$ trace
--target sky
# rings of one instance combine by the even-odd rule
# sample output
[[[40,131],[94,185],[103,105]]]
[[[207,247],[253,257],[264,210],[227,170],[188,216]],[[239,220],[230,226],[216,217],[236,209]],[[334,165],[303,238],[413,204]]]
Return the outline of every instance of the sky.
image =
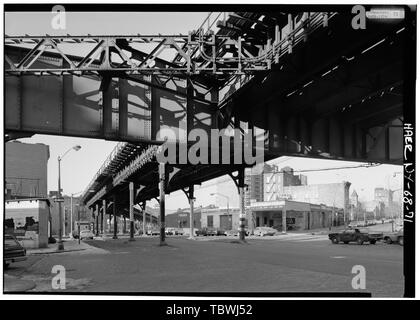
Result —
[[[10,35],[43,35],[48,34],[52,35],[63,34],[79,35],[90,34],[100,35],[147,34],[186,34],[189,30],[197,29],[208,14],[204,12],[198,13],[140,13],[136,12],[102,13],[81,12],[77,13],[66,13],[66,30],[54,30],[51,26],[51,20],[54,16],[51,12],[46,13],[5,13],[5,34]],[[66,155],[62,162],[62,186],[64,194],[77,194],[84,190],[109,154],[115,146],[116,142],[100,140],[41,135],[35,135],[31,138],[18,139],[27,143],[43,143],[50,146],[50,158],[48,164],[48,190],[57,190],[57,157],[77,144],[82,148],[77,152],[73,150]],[[321,183],[332,183],[346,180],[352,183],[350,193],[355,188],[361,200],[372,200],[374,187],[389,187],[393,190],[401,188],[402,174],[402,166],[383,165],[373,168],[348,169],[329,171],[301,172],[308,177],[308,184]],[[214,203],[220,206],[226,206],[226,197],[209,194],[219,192],[229,197],[229,206],[238,207],[238,194],[233,182],[228,176],[215,181],[210,181],[203,184],[200,188],[196,188],[196,205],[206,205]],[[355,162],[349,162],[313,159],[282,157],[271,162],[279,163],[279,167],[289,166],[296,170],[315,169],[359,165]],[[188,207],[187,199],[182,192],[176,192],[167,197],[166,205],[169,210]],[[156,204],[154,200],[149,205]]]

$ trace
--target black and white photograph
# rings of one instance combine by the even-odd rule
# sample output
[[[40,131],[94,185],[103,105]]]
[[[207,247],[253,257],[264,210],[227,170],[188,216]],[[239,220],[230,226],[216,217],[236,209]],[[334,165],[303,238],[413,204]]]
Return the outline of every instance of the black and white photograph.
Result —
[[[415,298],[415,158],[416,4],[265,4],[235,2],[231,4],[139,4],[95,3],[3,4],[3,197],[3,297],[103,296],[196,297],[406,298]],[[205,315],[253,316],[252,305],[213,305],[206,308],[169,305],[161,313],[195,318]]]

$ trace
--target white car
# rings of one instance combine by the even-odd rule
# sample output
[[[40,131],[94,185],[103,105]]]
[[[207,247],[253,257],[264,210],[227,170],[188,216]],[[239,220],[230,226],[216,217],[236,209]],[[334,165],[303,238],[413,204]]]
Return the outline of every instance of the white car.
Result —
[[[254,229],[254,235],[259,236],[272,236],[276,234],[277,232],[277,230],[273,228],[269,227],[258,227]]]
[[[93,235],[92,231],[88,230],[81,230],[80,233],[80,238],[81,240],[86,239],[94,239],[94,233]]]

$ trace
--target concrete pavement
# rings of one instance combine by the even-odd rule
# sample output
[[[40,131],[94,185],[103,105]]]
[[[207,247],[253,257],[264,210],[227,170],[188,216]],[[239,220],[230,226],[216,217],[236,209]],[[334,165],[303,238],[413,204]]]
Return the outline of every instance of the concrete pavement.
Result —
[[[312,292],[325,291],[352,292],[351,281],[354,276],[351,272],[354,265],[361,265],[366,268],[367,280],[367,290],[375,296],[402,297],[403,292],[402,247],[383,244],[369,245],[333,245],[323,236],[317,236],[315,240],[311,235],[280,240],[264,241],[250,239],[245,247],[225,238],[219,241],[193,241],[180,237],[167,237],[168,247],[159,247],[158,237],[137,238],[135,242],[130,242],[126,239],[101,241],[97,240],[86,242],[94,247],[105,250],[108,254],[93,253],[81,254],[86,251],[50,255],[32,256],[40,259],[29,267],[24,267],[20,279],[37,281],[37,286],[33,291],[61,292],[51,289],[51,270],[54,265],[60,264],[66,268],[67,292],[134,292],[138,293],[179,292],[212,292],[226,293],[237,292]]]

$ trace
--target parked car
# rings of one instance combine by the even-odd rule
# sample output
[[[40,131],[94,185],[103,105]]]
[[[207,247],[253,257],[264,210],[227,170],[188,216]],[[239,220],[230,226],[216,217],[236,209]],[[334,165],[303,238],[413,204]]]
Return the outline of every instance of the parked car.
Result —
[[[385,242],[389,244],[396,243],[400,244],[402,247],[404,244],[404,232],[402,227],[401,229],[395,232],[385,233],[383,238]]]
[[[254,229],[254,235],[259,236],[272,236],[277,233],[277,230],[273,228],[269,227],[258,227]]]
[[[165,228],[165,234],[168,235],[175,235],[175,228]]]
[[[214,228],[209,227],[205,227],[195,231],[197,237],[198,236],[216,236],[217,234],[217,230]]]
[[[184,230],[181,228],[175,228],[174,233],[175,231],[175,235],[184,235]]]
[[[225,230],[225,235],[228,236],[238,236],[239,232],[238,230],[227,230],[226,232]]]
[[[146,232],[147,235],[151,235],[152,236],[156,235],[160,235],[160,229],[154,228],[152,229],[148,229]]]
[[[89,239],[93,240],[94,239],[94,235],[92,231],[90,230],[81,230],[80,233],[80,238],[81,240],[85,239]]]
[[[10,263],[18,262],[19,261],[23,261],[27,259],[26,254],[26,249],[23,247],[21,245],[14,236],[6,234],[4,237],[4,254],[3,252],[4,267],[5,269],[9,267]]]
[[[350,228],[358,227],[359,226],[359,222],[357,221],[351,221],[348,225],[349,229]]]
[[[231,229],[233,230],[228,230],[224,231],[224,234],[227,236],[239,236],[239,230],[235,229]],[[250,235],[250,231],[249,233],[247,226],[245,229],[245,235],[248,236]]]
[[[328,236],[334,245],[342,242],[345,244],[352,242],[357,242],[357,244],[361,245],[366,242],[370,242],[368,243],[373,244],[380,240],[384,238],[382,233],[371,233],[366,229],[352,228],[350,229],[346,229],[336,233],[330,233]]]

